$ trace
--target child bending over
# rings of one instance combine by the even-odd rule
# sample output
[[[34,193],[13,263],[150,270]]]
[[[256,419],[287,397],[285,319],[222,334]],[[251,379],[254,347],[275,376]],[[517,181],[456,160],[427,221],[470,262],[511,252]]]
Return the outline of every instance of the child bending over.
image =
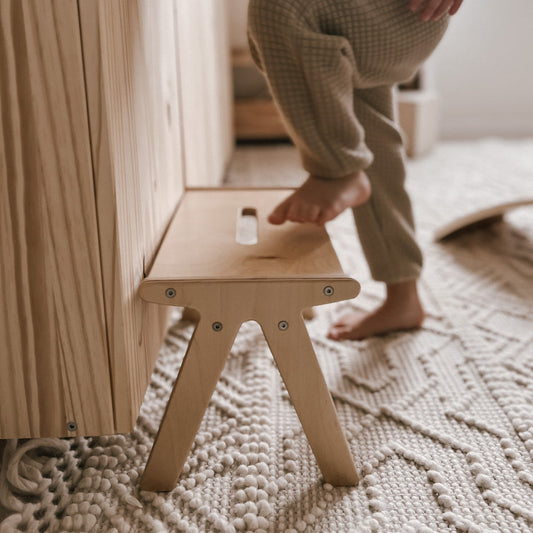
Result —
[[[250,0],[248,15],[248,37],[254,61],[265,74],[272,94],[309,176],[304,184],[273,210],[268,219],[274,225],[287,221],[323,224],[334,218],[347,208],[352,208],[360,240],[373,278],[386,284],[386,298],[382,305],[369,314],[351,313],[333,325],[328,335],[333,339],[360,339],[385,332],[419,327],[424,319],[424,312],[417,291],[417,283],[422,267],[422,255],[415,238],[411,203],[404,187],[405,177],[404,151],[401,134],[395,121],[393,95],[394,85],[412,77],[438,44],[446,29],[449,17],[459,9],[463,0]]]

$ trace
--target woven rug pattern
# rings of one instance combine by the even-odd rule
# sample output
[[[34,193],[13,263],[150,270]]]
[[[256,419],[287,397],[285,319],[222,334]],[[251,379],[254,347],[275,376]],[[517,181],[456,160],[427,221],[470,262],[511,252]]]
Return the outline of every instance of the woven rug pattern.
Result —
[[[533,141],[490,141],[441,144],[431,156],[409,163],[410,185],[426,264],[420,288],[428,317],[420,330],[361,341],[330,342],[325,335],[331,321],[350,308],[372,309],[383,297],[383,287],[371,281],[356,239],[350,213],[343,214],[328,227],[346,272],[362,282],[362,294],[355,300],[321,308],[307,325],[362,480],[355,488],[334,488],[324,482],[259,327],[253,323],[243,324],[176,488],[169,493],[139,492],[138,482],[193,327],[176,312],[161,352],[135,428],[132,434],[70,439],[41,439],[6,442],[0,477],[0,504],[12,513],[0,523],[0,533],[73,531],[134,532],[421,532],[533,532],[533,207],[510,213],[503,222],[467,233],[440,245],[430,239],[435,227],[472,209],[533,193]],[[296,183],[303,178],[292,147],[239,149],[228,178],[233,184],[249,179],[275,186]]]

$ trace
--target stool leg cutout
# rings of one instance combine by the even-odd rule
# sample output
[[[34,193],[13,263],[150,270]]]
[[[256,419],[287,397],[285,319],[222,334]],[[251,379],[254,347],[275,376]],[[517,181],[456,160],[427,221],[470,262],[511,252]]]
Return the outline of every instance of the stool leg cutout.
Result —
[[[266,338],[301,423],[325,480],[335,486],[354,485],[358,483],[358,475],[344,435],[339,423],[334,405],[302,317],[298,315],[294,317],[285,331],[280,331],[277,325],[269,322],[261,324]]]
[[[168,491],[174,489],[191,448],[197,431],[223,369],[240,324],[225,322],[221,331],[214,330],[210,321],[202,317],[197,326],[191,339],[176,380],[140,484],[141,490]]]
[[[200,320],[200,316],[197,310],[193,309],[194,308],[185,307],[182,312],[182,314],[181,319],[184,321],[188,321],[196,323]]]

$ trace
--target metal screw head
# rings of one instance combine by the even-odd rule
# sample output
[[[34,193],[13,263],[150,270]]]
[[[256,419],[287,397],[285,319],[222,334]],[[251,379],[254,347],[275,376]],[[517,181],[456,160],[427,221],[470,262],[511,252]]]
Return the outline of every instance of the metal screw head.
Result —
[[[327,287],[324,287],[323,291],[326,296],[330,296],[334,294],[334,288],[330,286],[325,286]]]
[[[289,326],[288,322],[284,321],[280,321],[278,324],[278,328],[283,331],[287,330]]]
[[[72,421],[71,421],[67,423],[67,430],[70,432],[76,431],[77,430],[77,426],[76,422]]]
[[[169,298],[173,298],[176,296],[176,292],[175,289],[171,288],[167,288],[165,292],[165,295]]]
[[[217,332],[221,331],[223,328],[223,326],[221,322],[214,322],[212,325],[212,329]]]

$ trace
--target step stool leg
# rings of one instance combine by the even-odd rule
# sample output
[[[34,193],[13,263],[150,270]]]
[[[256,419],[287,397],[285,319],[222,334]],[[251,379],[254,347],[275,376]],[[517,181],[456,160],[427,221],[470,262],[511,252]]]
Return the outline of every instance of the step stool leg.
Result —
[[[344,435],[337,417],[336,411],[303,320],[301,316],[295,316],[282,331],[277,323],[261,324],[272,353],[321,471],[326,481],[335,486],[354,485],[358,483],[359,478]]]
[[[168,403],[140,484],[141,490],[170,491],[175,487],[183,466],[192,446],[197,431],[223,369],[240,324],[224,323],[220,330],[208,320],[200,319],[191,339]]]

